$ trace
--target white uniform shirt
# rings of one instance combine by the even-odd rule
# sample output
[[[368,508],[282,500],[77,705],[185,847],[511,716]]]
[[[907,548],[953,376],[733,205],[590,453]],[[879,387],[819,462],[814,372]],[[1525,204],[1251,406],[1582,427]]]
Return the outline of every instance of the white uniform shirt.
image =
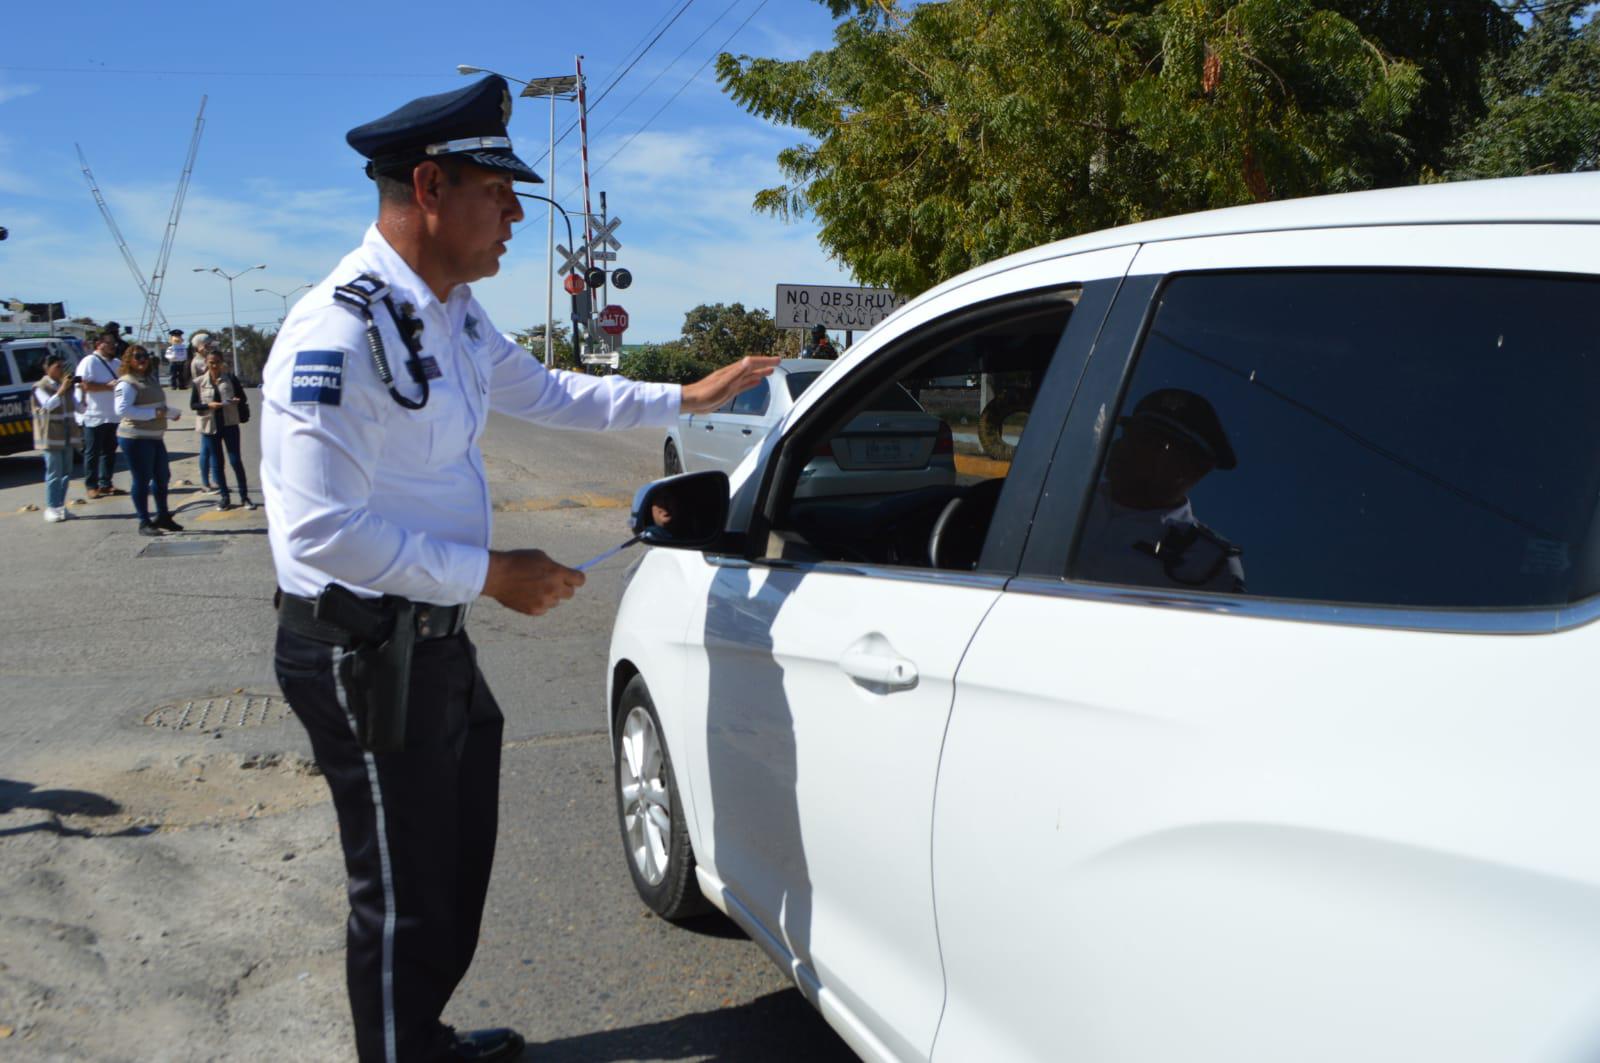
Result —
[[[114,392],[109,390],[92,392],[79,388],[79,398],[82,411],[82,424],[91,427],[114,422],[118,419],[114,407]],[[77,366],[76,373],[80,380],[96,383],[113,384],[117,382],[121,359],[105,359],[97,354],[91,353],[83,358]]]
[[[1086,521],[1074,571],[1096,582],[1148,587],[1165,587],[1237,593],[1244,589],[1244,571],[1240,555],[1232,553],[1216,533],[1199,536],[1180,557],[1162,557],[1159,547],[1172,529],[1189,529],[1199,527],[1189,500],[1171,509],[1137,509],[1114,502],[1103,485],[1098,489]]]
[[[278,585],[286,592],[312,598],[331,581],[369,595],[387,593],[442,605],[468,603],[480,594],[487,574],[491,519],[490,495],[479,444],[490,410],[555,427],[601,429],[672,426],[679,412],[680,387],[547,370],[537,358],[500,335],[466,285],[456,285],[443,305],[373,226],[360,247],[294,306],[273,346],[262,382],[261,474]],[[362,314],[334,300],[333,290],[366,272],[387,282],[396,310],[410,303],[422,324],[422,355],[436,364],[426,407],[410,411],[394,401],[372,365]],[[379,300],[373,307],[398,392],[414,400],[422,393],[405,366],[408,354],[387,308]]]
[[[168,345],[164,357],[167,362],[174,365],[190,358],[188,345],[183,343]]]

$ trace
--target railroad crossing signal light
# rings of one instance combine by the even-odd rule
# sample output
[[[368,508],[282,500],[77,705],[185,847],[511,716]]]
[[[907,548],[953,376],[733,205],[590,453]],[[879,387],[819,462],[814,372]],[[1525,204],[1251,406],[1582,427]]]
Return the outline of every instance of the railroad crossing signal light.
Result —
[[[595,289],[599,288],[605,285],[606,281],[606,273],[604,269],[600,267],[592,267],[587,270],[584,278],[590,288]]]
[[[623,290],[627,288],[631,285],[633,279],[630,271],[625,268],[616,268],[611,273],[610,282],[613,287],[619,290]]]

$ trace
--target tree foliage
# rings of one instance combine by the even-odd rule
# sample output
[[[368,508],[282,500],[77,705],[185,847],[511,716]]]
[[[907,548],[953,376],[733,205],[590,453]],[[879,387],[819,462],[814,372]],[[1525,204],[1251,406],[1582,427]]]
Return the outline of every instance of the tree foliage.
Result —
[[[700,304],[686,313],[680,342],[693,358],[713,368],[728,364],[748,355],[766,354],[778,346],[780,331],[769,313],[763,309],[746,310],[742,303]]]
[[[554,368],[577,371],[586,371],[574,350],[570,338],[570,326],[555,325],[552,335],[552,352]],[[544,341],[545,325],[541,323],[513,333],[514,342],[542,361],[544,357],[545,347]]]
[[[647,343],[636,349],[623,352],[619,360],[619,372],[630,379],[682,384],[692,383],[705,375],[714,367],[694,357],[680,340],[662,344]]]
[[[1530,7],[1530,29],[1505,56],[1491,66],[1486,83],[1486,113],[1461,138],[1455,148],[1451,177],[1490,177],[1600,169],[1600,17],[1586,0],[1550,0]]]
[[[810,138],[778,155],[787,184],[758,193],[755,206],[784,215],[815,215],[822,245],[864,281],[911,294],[998,255],[1094,229],[1193,210],[1413,180],[1428,167],[1440,167],[1453,130],[1474,109],[1480,61],[1514,34],[1516,25],[1490,0],[948,0],[905,8],[896,0],[823,0],[840,19],[831,48],[796,61],[721,55],[718,76],[734,99],[757,115],[798,128]]]

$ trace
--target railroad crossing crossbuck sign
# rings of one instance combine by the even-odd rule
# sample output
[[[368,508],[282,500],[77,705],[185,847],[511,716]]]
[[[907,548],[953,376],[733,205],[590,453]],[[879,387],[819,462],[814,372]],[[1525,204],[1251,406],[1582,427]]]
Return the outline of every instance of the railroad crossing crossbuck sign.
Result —
[[[595,226],[589,243],[582,244],[574,251],[559,243],[554,246],[563,260],[557,272],[563,276],[576,270],[582,276],[589,261],[602,262],[612,262],[616,260],[616,252],[623,247],[614,234],[622,220],[620,216],[611,218],[603,225]],[[590,251],[591,243],[594,249]]]
[[[621,335],[627,328],[629,324],[629,317],[627,312],[620,304],[611,304],[604,308],[599,315],[600,328],[609,335]]]

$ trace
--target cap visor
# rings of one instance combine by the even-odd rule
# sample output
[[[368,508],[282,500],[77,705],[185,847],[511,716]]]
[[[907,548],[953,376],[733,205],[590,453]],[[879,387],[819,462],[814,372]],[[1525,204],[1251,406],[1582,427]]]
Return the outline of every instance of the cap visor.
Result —
[[[456,157],[462,157],[487,168],[512,172],[515,180],[531,183],[543,183],[542,178],[530,167],[513,153],[509,151],[496,151],[490,150],[455,153]]]

